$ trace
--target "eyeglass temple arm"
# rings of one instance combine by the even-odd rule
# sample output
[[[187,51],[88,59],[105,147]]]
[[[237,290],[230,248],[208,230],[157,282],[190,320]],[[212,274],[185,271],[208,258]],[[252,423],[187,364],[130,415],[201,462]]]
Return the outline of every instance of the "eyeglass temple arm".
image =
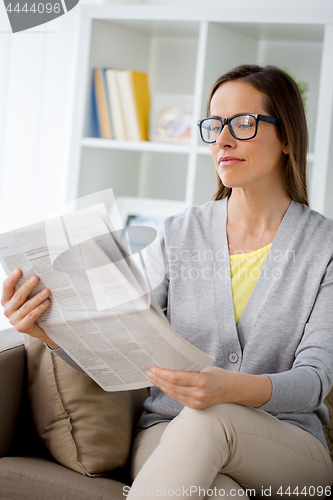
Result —
[[[277,118],[263,115],[258,114],[260,115],[257,115],[257,118],[262,121],[268,122],[274,124],[278,123],[277,122]]]

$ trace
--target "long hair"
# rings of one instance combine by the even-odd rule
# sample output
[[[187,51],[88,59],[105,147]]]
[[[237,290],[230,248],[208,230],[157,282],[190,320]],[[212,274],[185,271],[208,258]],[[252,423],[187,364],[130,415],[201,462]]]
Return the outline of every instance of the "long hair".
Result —
[[[279,119],[276,126],[278,139],[289,145],[289,152],[283,166],[283,174],[286,190],[293,201],[308,205],[307,175],[306,173],[308,142],[308,132],[303,102],[296,82],[284,71],[277,67],[268,65],[263,67],[253,64],[243,64],[229,71],[217,79],[212,88],[207,102],[206,117],[210,116],[210,106],[212,98],[218,88],[225,82],[240,80],[250,84],[265,95],[265,109],[268,114]],[[212,199],[217,200],[231,195],[232,189],[223,185],[218,176],[218,189]]]

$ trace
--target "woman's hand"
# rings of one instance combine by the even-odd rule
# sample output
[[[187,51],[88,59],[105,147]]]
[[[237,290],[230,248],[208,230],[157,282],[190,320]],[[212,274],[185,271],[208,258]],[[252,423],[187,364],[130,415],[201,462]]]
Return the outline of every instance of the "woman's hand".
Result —
[[[52,350],[60,347],[53,342],[35,322],[38,317],[46,310],[50,303],[49,295],[51,290],[44,289],[29,300],[26,299],[39,282],[39,278],[34,276],[25,281],[16,292],[15,287],[22,274],[19,269],[14,269],[3,283],[3,294],[1,299],[1,303],[4,308],[4,313],[14,327],[19,332],[28,334],[47,344]]]
[[[194,372],[176,371],[168,370],[157,367],[152,367],[147,374],[154,385],[158,387],[165,393],[185,406],[195,409],[201,409],[221,403],[235,403],[247,406],[260,407],[269,400],[272,390],[272,386],[271,379],[265,375],[252,375],[244,373],[228,371],[218,367],[208,367],[200,372]]]
[[[209,367],[200,372],[175,371],[163,369],[158,367],[155,367],[148,371],[148,375],[152,383],[171,397],[184,405],[194,409],[201,409],[221,403],[228,396],[224,392],[223,388],[224,370],[217,367]]]

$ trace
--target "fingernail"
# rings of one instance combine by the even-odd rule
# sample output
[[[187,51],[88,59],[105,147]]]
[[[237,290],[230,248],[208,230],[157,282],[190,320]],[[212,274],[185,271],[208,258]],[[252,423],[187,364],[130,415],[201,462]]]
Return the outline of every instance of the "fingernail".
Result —
[[[36,282],[36,277],[34,276],[30,278],[29,281],[29,282],[33,284],[34,283]]]
[[[48,291],[48,289],[44,289],[41,293],[42,297],[43,296],[47,295]]]
[[[47,299],[41,304],[45,305],[49,303],[51,302],[49,301],[51,300]]]
[[[14,276],[18,276],[20,274],[20,270],[19,269],[15,269],[13,272],[13,273]]]

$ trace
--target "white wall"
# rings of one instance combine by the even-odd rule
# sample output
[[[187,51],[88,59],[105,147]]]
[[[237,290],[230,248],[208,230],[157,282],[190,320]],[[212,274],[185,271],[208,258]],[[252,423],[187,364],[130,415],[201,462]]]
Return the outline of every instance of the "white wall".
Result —
[[[0,149],[1,180],[0,187],[0,232],[6,231],[45,218],[47,212],[53,209],[64,196],[71,131],[72,109],[78,24],[78,10],[74,9],[67,14],[45,25],[26,32],[12,34],[4,10],[0,9]]]
[[[25,32],[13,34],[2,3],[0,7],[0,233],[44,219],[61,204],[65,201],[66,183],[72,122],[72,110],[78,31],[78,17],[79,9],[74,9],[67,14],[43,26]],[[0,330],[7,326],[7,321],[0,312]],[[0,285],[5,275],[1,268]]]

